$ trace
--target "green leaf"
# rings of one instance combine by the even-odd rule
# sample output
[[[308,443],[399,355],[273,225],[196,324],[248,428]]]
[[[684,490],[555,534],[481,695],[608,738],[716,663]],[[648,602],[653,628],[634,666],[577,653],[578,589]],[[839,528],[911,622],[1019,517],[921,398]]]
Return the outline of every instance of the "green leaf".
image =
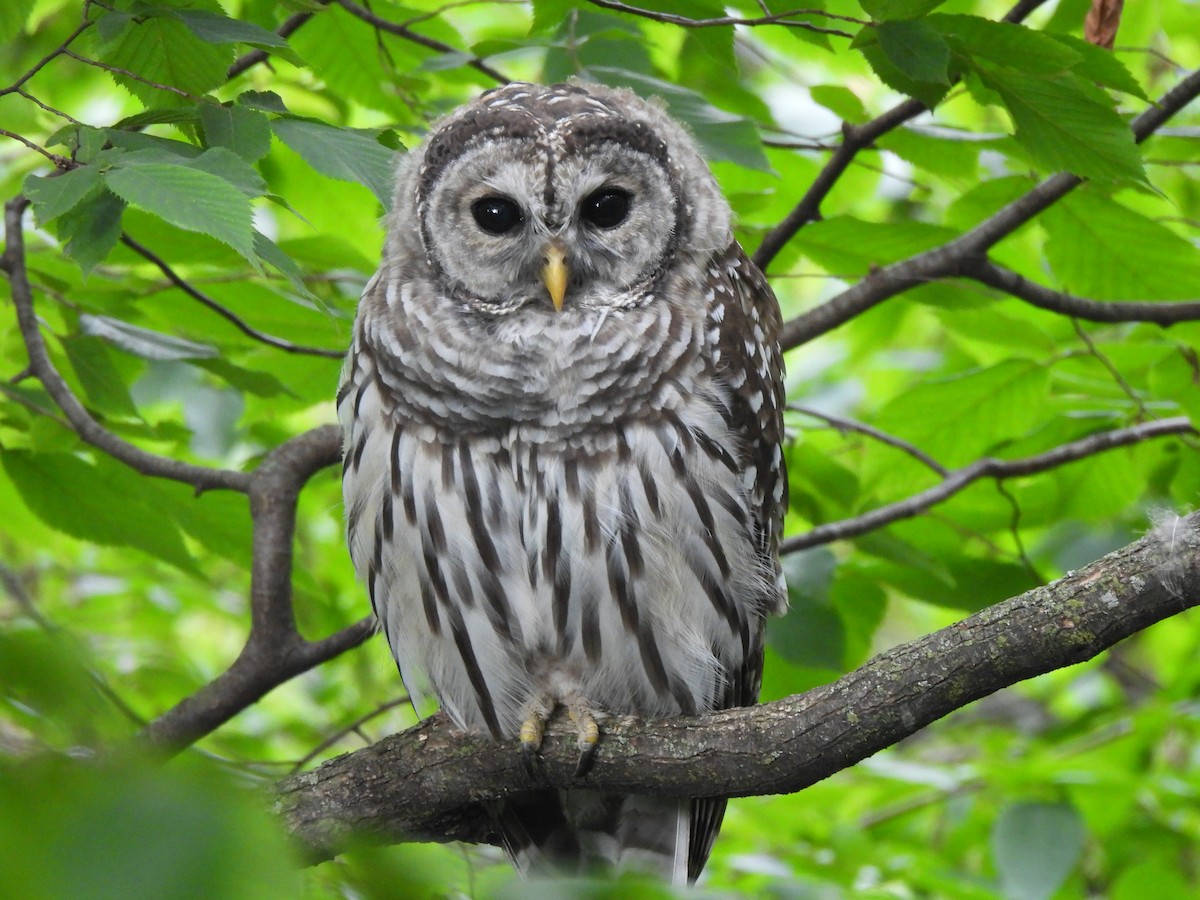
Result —
[[[980,59],[1032,75],[1055,75],[1066,71],[1082,62],[1082,56],[1064,43],[1055,38],[1014,23],[992,21],[974,16],[937,14],[929,18],[929,24],[939,30],[957,51],[969,60]]]
[[[105,342],[98,337],[86,335],[68,335],[59,340],[91,406],[105,413],[134,418],[139,416],[123,377],[114,362]]]
[[[286,39],[251,22],[235,19],[216,13],[203,10],[189,9],[171,11],[196,36],[209,43],[218,44],[241,43],[263,47],[283,48],[288,46]]]
[[[833,112],[847,122],[858,123],[866,121],[869,116],[863,103],[853,91],[841,85],[815,85],[808,90],[813,101]]]
[[[32,202],[37,223],[42,226],[75,207],[90,195],[101,190],[101,178],[98,170],[90,166],[82,166],[51,177],[27,176],[23,190]]]
[[[303,272],[294,260],[276,244],[256,229],[254,237],[255,252],[259,258],[273,266],[288,279],[291,284],[300,294],[309,299],[316,300],[303,279]]]
[[[1112,108],[1111,101],[1103,92],[1073,75],[1041,78],[1015,71],[987,66],[978,69],[982,81],[1001,97],[1015,124],[1017,140],[1034,159],[1049,169],[1070,171],[1082,177],[1145,180],[1141,159],[1129,127]]]
[[[948,85],[918,81],[911,78],[902,71],[885,51],[879,42],[874,28],[865,28],[859,35],[864,38],[861,43],[857,37],[851,45],[861,52],[875,74],[888,86],[920,101],[928,107],[933,108],[939,103],[948,91]]]
[[[1046,256],[1059,283],[1065,291],[1103,300],[1185,300],[1200,297],[1200,249],[1171,229],[1090,189],[1074,192],[1048,209],[1039,220],[1047,233]]]
[[[248,162],[253,163],[266,156],[270,149],[271,133],[269,120],[263,113],[239,104],[221,105],[202,102],[199,106],[199,115],[203,128],[205,140],[209,147],[222,147],[232,151]]]
[[[955,236],[955,231],[919,222],[880,223],[863,221],[850,216],[837,216],[811,223],[792,240],[800,251],[832,274],[846,276],[866,274],[871,268],[885,265],[933,248]]]
[[[152,163],[115,168],[106,173],[105,181],[109,189],[129,203],[155,215],[180,228],[206,234],[230,246],[248,259],[253,259],[252,211],[249,199],[236,187],[221,177],[183,165]]]
[[[157,492],[145,477],[103,455],[93,464],[70,454],[40,453],[0,450],[0,460],[27,507],[48,526],[77,538],[101,545],[133,547],[196,575],[200,574],[186,548],[176,524],[163,510]]]
[[[335,127],[306,119],[280,118],[271,123],[277,136],[316,170],[330,177],[363,185],[369,188],[386,208],[390,207],[392,175],[396,162],[396,154],[379,143],[371,132]]]
[[[179,105],[190,101],[160,87],[164,85],[178,89],[194,96],[202,95],[222,84],[233,58],[232,48],[213,45],[196,37],[180,20],[158,16],[136,20],[131,19],[115,41],[100,48],[100,61],[140,76],[135,78],[116,72],[112,72],[113,79],[149,106]]]
[[[1034,362],[1012,358],[991,366],[919,383],[887,403],[880,411],[874,424],[887,432],[897,434],[920,447],[945,466],[956,466],[966,463],[1029,431],[1043,420],[1048,400],[1049,376],[1045,368]],[[895,451],[871,446],[867,451],[885,470],[895,464]]]
[[[223,147],[212,147],[186,163],[189,167],[218,176],[235,187],[250,198],[262,197],[267,192],[267,186],[262,177],[254,167],[231,150]]]
[[[949,86],[949,47],[940,33],[926,22],[914,20],[884,21],[876,28],[879,46],[891,62],[905,77],[919,83]]]
[[[96,336],[125,351],[145,359],[161,361],[174,360],[205,359],[219,356],[218,350],[213,347],[132,325],[121,320],[105,316],[84,314],[79,317],[82,334]]]
[[[282,99],[277,93],[270,91],[246,91],[238,95],[237,103],[250,108],[268,112],[287,114],[288,110]]]
[[[67,255],[76,261],[86,276],[94,267],[106,258],[115,246],[121,234],[121,223],[126,203],[108,190],[103,190],[85,199],[57,218],[57,233]]]
[[[644,97],[658,97],[666,103],[671,113],[689,126],[706,157],[711,160],[726,160],[750,169],[770,172],[771,168],[764,152],[757,126],[749,119],[714,107],[695,91],[624,69],[602,66],[593,66],[587,71],[605,84],[631,88]]]
[[[928,13],[942,4],[947,0],[859,0],[860,5],[875,21],[915,19]]]
[[[1085,828],[1079,812],[1072,805],[1028,802],[1009,805],[996,821],[991,838],[992,851],[1000,879],[1001,890],[1006,900],[1047,900],[1055,894],[1079,861],[1084,846]]]
[[[1151,102],[1141,86],[1118,56],[1112,52],[1069,34],[1049,34],[1048,36],[1069,48],[1080,56],[1080,62],[1074,66],[1074,71],[1079,75],[1102,86],[1127,93],[1146,102]]]

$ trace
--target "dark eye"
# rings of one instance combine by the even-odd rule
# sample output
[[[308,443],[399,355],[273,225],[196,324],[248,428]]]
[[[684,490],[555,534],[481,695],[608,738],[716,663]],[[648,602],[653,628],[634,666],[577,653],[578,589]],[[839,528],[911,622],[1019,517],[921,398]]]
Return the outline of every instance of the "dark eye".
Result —
[[[471,209],[473,217],[481,229],[491,234],[498,235],[507,233],[523,222],[523,216],[519,207],[514,201],[503,197],[485,197],[473,203]]]
[[[615,227],[626,219],[631,205],[631,196],[629,192],[616,188],[601,188],[585,198],[581,205],[581,214],[583,219],[592,224],[605,229]]]

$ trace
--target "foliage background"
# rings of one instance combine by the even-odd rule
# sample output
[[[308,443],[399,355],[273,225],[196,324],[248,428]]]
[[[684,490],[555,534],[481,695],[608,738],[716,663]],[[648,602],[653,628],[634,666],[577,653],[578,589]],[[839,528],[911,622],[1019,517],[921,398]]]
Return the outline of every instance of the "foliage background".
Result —
[[[1092,180],[1002,240],[990,258],[1036,283],[1099,301],[1185,301],[1200,298],[1200,115],[1191,107],[1138,149],[1122,123],[1200,64],[1196,3],[1176,0],[1130,5],[1111,55],[1077,44],[1088,2],[1028,3],[1032,31],[986,25],[1010,9],[985,0],[828,0],[804,20],[844,35],[773,24],[689,28],[588,3],[332,3],[9,0],[0,14],[0,196],[28,195],[28,267],[51,360],[108,431],[151,452],[201,465],[250,470],[283,441],[334,418],[331,401],[358,294],[376,264],[392,153],[419,140],[430,121],[503,77],[550,81],[578,75],[659,95],[696,131],[738,216],[740,240],[751,250],[787,216],[831,157],[843,121],[861,126],[911,93],[937,109],[885,134],[853,158],[811,221],[774,256],[768,270],[788,318],[822,307],[872,271],[952,240],[1061,168]],[[0,549],[7,600],[0,608],[0,859],[23,896],[529,896],[491,849],[415,845],[360,851],[296,873],[280,829],[262,810],[274,779],[414,722],[383,642],[377,638],[283,684],[160,770],[123,750],[136,730],[216,678],[240,652],[250,617],[251,521],[244,496],[147,478],[82,442],[35,378],[11,305],[0,333]],[[1008,690],[799,795],[734,802],[703,890],[724,897],[1187,897],[1200,890],[1200,641],[1193,612],[1158,625],[1097,660]],[[788,353],[792,439],[790,535],[909,497],[940,480],[912,446],[952,470],[987,455],[1024,458],[1100,431],[1200,413],[1196,315],[1172,325],[1074,320],[965,278],[939,278],[878,304]],[[793,611],[771,627],[765,700],[828,681],[880,650],[1055,577],[1139,536],[1164,514],[1194,507],[1200,484],[1195,437],[1149,439],[1027,477],[979,481],[920,516],[788,556]],[[367,610],[342,545],[338,477],[334,466],[312,477],[299,499],[293,603],[301,634],[314,639],[351,627]],[[665,887],[575,884],[580,896],[665,896]],[[725,3],[645,3],[644,10],[723,17]],[[902,439],[900,449],[845,426],[848,416]],[[755,3],[732,3],[744,18],[765,14]]]

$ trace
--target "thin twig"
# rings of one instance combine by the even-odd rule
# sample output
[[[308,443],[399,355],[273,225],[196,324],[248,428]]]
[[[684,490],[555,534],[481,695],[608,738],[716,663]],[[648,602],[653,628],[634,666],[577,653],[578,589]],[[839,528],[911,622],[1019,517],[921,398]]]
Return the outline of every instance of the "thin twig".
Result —
[[[0,128],[0,137],[6,137],[22,144],[43,156],[53,163],[57,168],[67,168],[70,164],[70,160],[49,151],[20,135],[2,128]]]
[[[869,21],[816,9],[799,9],[752,18],[735,17],[731,16],[705,19],[693,19],[685,16],[635,7],[615,0],[589,0],[590,4],[606,9],[656,21],[688,28],[778,25],[849,38],[854,36],[846,31],[815,25],[804,21],[797,21],[794,17],[802,15],[815,16],[867,26]]]
[[[86,19],[86,7],[83,21],[53,50],[39,61],[22,75],[12,84],[5,88],[0,89],[0,96],[18,91],[21,87],[38,73],[41,69],[58,56],[66,52],[69,45],[87,29],[95,23]]]
[[[229,321],[240,331],[252,339],[289,353],[340,359],[345,355],[345,351],[299,345],[263,332],[251,326],[233,312],[182,278],[166,261],[132,237],[122,233],[121,242],[158,268],[168,281],[190,297]]]
[[[292,765],[292,772],[296,772],[302,769],[323,752],[351,733],[359,733],[363,725],[389,711],[410,702],[410,698],[405,696],[384,703],[328,736]],[[369,744],[369,740],[364,741]]]
[[[877,508],[859,516],[818,526],[808,532],[786,539],[781,546],[781,553],[788,553],[853,537],[917,515],[957,494],[973,482],[985,477],[1003,479],[1040,473],[1108,450],[1138,443],[1158,437],[1195,434],[1196,430],[1188,418],[1183,416],[1147,422],[1124,428],[1095,433],[1085,438],[1059,446],[1041,454],[1013,460],[986,458],[951,472],[941,483],[906,499]]]
[[[463,51],[458,50],[450,45],[418,33],[401,24],[379,17],[369,10],[348,0],[338,0],[339,5],[348,13],[381,30],[398,36],[404,39],[440,53],[462,55]],[[477,56],[465,60],[463,64],[475,69],[500,84],[507,84],[512,80]]]
[[[860,433],[901,451],[907,454],[942,477],[949,477],[950,471],[916,446],[902,439],[867,424],[852,419],[836,416],[796,404],[788,404],[787,409],[791,411],[822,420],[841,432],[850,431]]]

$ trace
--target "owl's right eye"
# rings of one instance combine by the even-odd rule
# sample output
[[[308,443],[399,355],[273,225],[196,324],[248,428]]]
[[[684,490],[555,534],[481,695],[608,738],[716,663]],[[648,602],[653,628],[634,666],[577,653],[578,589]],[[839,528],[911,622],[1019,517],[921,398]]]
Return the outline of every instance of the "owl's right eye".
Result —
[[[493,235],[505,234],[520,225],[524,220],[520,207],[513,201],[505,197],[489,196],[475,201],[471,208],[473,218],[481,229]]]

